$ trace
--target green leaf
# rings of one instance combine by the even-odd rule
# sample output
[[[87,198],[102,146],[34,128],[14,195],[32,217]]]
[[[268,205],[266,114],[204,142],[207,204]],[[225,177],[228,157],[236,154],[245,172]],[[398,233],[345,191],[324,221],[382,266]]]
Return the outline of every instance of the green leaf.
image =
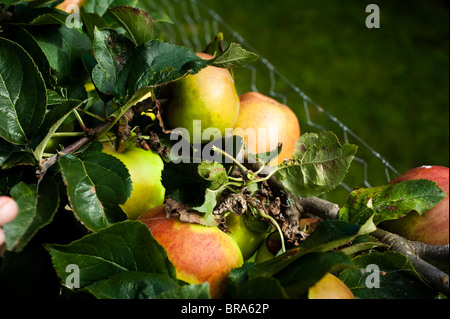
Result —
[[[52,88],[56,86],[56,77],[52,74],[52,70],[49,62],[46,56],[40,47],[37,41],[33,36],[27,29],[20,27],[16,27],[11,29],[12,36],[14,41],[21,45],[32,57],[43,77],[48,87]]]
[[[85,7],[84,6],[80,8],[80,16],[83,22],[84,27],[88,36],[92,41],[94,38],[94,31],[96,28],[100,29],[104,29],[110,27],[109,23],[102,17],[96,13],[93,13],[87,12]]]
[[[132,107],[137,103],[140,101],[150,93],[151,93],[151,88],[147,87],[143,87],[139,89],[126,101],[126,102],[110,115],[111,118],[115,119],[115,121],[111,121],[110,125],[98,136],[98,140],[100,140],[105,137],[105,136],[116,124],[119,119],[121,119],[124,114]]]
[[[95,27],[93,46],[94,56],[98,63],[94,68],[92,72],[92,76],[93,82],[102,93],[109,95],[113,95],[115,91],[115,87],[118,75],[128,59],[134,47],[133,43],[125,36],[120,34],[114,30],[107,29],[101,30]]]
[[[255,264],[254,262],[246,261],[245,261],[243,265],[241,267],[235,268],[232,269],[228,278],[227,283],[227,296],[231,297],[232,298],[236,298],[238,292],[240,288],[248,279],[248,270],[252,268]]]
[[[85,2],[83,6],[86,10],[87,12],[92,13],[96,13],[100,16],[102,16],[107,12],[108,8],[111,8],[115,6],[127,6],[134,7],[138,4],[138,0],[85,0]]]
[[[61,25],[65,24],[68,15],[67,13],[49,8],[38,8],[40,9],[28,10],[25,12],[30,15],[25,21],[21,21],[16,25],[24,26],[28,26],[51,25]]]
[[[364,236],[360,236],[353,241],[351,245],[340,249],[340,251],[348,255],[356,255],[356,254],[375,249],[386,249],[390,248],[386,245],[380,242],[376,239],[373,237],[369,235],[362,235]]]
[[[215,162],[210,162],[202,161],[198,166],[198,174],[204,179],[211,182],[210,189],[215,190],[224,184],[228,182],[228,176],[226,171],[223,165],[219,163]]]
[[[418,275],[407,257],[399,253],[390,251],[380,252],[373,251],[354,258],[353,261],[355,268],[346,269],[341,272],[339,277],[352,291],[355,297],[363,299],[427,299],[436,297],[436,292],[432,291],[429,287],[425,285]]]
[[[50,253],[54,267],[63,284],[70,274],[66,270],[68,265],[76,265],[79,269],[80,287],[83,288],[122,272],[134,271],[164,275],[176,280],[175,268],[169,260],[165,251],[152,236],[147,227],[141,222],[128,220],[116,223],[95,233],[87,235],[82,238],[67,245],[47,245],[46,248]],[[129,275],[128,280],[133,276]]]
[[[211,183],[205,191],[204,201],[203,201],[202,205],[192,208],[199,212],[204,214],[203,219],[205,225],[212,226],[217,226],[218,224],[217,220],[214,218],[213,213],[215,208],[217,204],[218,199],[222,193],[226,188],[227,184],[229,180],[227,173],[223,165],[219,163],[215,162],[210,162],[202,161],[202,163],[198,165],[198,175],[205,180]]]
[[[171,290],[168,290],[161,293],[155,298],[160,299],[210,299],[209,287],[209,283],[206,282],[202,284],[195,284],[180,286]]]
[[[270,163],[273,159],[277,158],[280,153],[282,149],[282,145],[280,144],[278,147],[273,150],[269,152],[261,153],[255,155],[253,154],[249,154],[249,158],[253,159],[254,156],[256,161],[257,160],[261,162],[266,165]]]
[[[198,171],[198,164],[192,163],[181,163],[177,164],[170,162],[165,164],[165,168],[162,173],[162,182],[168,196],[179,202],[195,206],[200,206],[205,200],[204,194],[210,183],[199,176]]]
[[[375,214],[374,219],[375,225],[386,220],[400,218],[406,216],[410,211],[415,211],[420,215],[434,207],[443,199],[448,195],[435,183],[429,180],[411,180],[393,184],[371,188],[357,189],[350,194],[346,204],[339,212],[339,218],[354,224],[362,224],[371,216]]]
[[[223,165],[219,163],[215,162],[209,162],[203,161],[197,166],[198,175],[205,180],[211,183],[205,191],[205,196],[202,205],[192,208],[199,212],[204,214],[203,219],[205,225],[212,226],[217,226],[218,222],[213,215],[214,210],[217,204],[218,199],[222,193],[226,188],[227,184],[229,180],[227,173]]]
[[[357,237],[369,234],[376,230],[376,226],[373,222],[373,218],[371,216],[364,224],[360,226],[350,223],[337,220],[324,221],[320,223],[314,231],[302,244],[302,250],[319,251],[328,251],[347,244],[354,241]]]
[[[67,97],[61,92],[56,91],[58,90],[47,89],[47,105],[50,106],[62,104],[68,101]]]
[[[36,148],[34,152],[36,160],[41,163],[44,151],[53,134],[54,134],[65,120],[72,112],[74,110],[87,101],[68,101],[58,105],[51,109],[46,115],[44,122],[40,131],[39,138],[40,143]]]
[[[171,24],[175,24],[174,23],[171,19],[166,13],[160,12],[154,12],[150,14],[154,23],[157,22],[163,22]]]
[[[139,9],[131,7],[123,6],[117,6],[112,8],[108,9],[108,14],[122,27],[123,27],[136,46],[146,43],[152,39],[153,31],[153,23],[152,18],[146,11]]]
[[[259,57],[258,55],[252,52],[246,50],[242,48],[239,44],[235,43],[231,43],[229,47],[225,52],[215,59],[212,65],[216,67],[224,68],[228,68],[228,69],[232,68],[241,67],[256,61]]]
[[[162,293],[166,291],[179,288],[177,282],[169,276],[164,274],[144,272],[134,271],[128,271],[124,272],[119,272],[109,277],[109,278],[97,281],[85,288],[98,299],[153,299]]]
[[[29,148],[22,145],[15,145],[8,142],[0,138],[0,168],[4,170],[17,166],[29,165],[34,166],[37,164],[32,152],[29,149]]]
[[[34,63],[32,59],[24,49],[10,40],[0,38],[0,137],[11,143],[23,145],[28,144],[31,139],[38,131],[43,121],[46,110],[46,91],[44,81],[37,67]]]
[[[314,133],[307,133],[302,135],[296,144],[294,153],[291,160],[284,163],[277,167],[275,174],[276,179],[281,182],[289,192],[298,196],[305,197],[318,196],[335,188],[341,183],[346,174],[357,151],[357,146],[348,144],[341,146],[336,136],[331,132],[323,132],[318,135]]]
[[[57,26],[52,25],[50,26],[42,26],[38,28],[29,29],[29,31],[37,42],[42,51],[46,56],[51,67],[55,71],[59,81],[63,82],[69,79],[76,79],[84,75],[80,71],[82,68],[81,58],[83,54],[89,54],[92,48],[90,38],[84,33],[82,33],[75,29],[69,28],[65,25]]]
[[[116,96],[123,98],[127,100],[141,88],[147,87],[151,88],[165,84],[169,82],[174,81],[190,73],[196,73],[208,65],[209,61],[201,59],[191,49],[157,40],[152,40],[137,47],[123,68],[119,75],[116,85]]]
[[[67,186],[67,190],[71,205],[75,214],[85,225],[89,229],[96,231],[126,218],[126,216],[119,205],[125,203],[131,193],[131,182],[128,171],[121,161],[110,155],[97,151],[86,151],[80,159],[71,154],[67,154],[59,159],[59,163],[64,180]]]
[[[216,206],[218,198],[225,189],[226,187],[222,186],[215,190],[209,189],[211,188],[206,189],[204,202],[201,206],[193,207],[193,209],[205,215],[202,218],[204,222],[204,225],[209,226],[218,226],[218,221],[214,218],[213,213]]]
[[[11,195],[18,204],[19,208],[19,215],[12,221],[4,226],[7,248],[12,251],[20,252],[34,236],[38,230],[50,223],[59,206],[59,191],[58,186],[54,179],[50,177],[45,177],[36,184],[27,185],[23,182],[21,182],[11,189]]]

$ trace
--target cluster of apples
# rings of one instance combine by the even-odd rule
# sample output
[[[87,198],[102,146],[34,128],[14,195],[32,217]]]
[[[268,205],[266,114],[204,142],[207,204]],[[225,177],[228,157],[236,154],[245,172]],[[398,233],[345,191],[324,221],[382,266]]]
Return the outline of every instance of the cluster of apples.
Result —
[[[148,226],[153,236],[165,249],[177,272],[178,278],[189,283],[198,283],[209,282],[211,297],[216,298],[223,296],[226,288],[226,280],[232,268],[240,267],[244,261],[252,256],[264,240],[264,234],[252,231],[242,219],[233,214],[229,214],[228,227],[230,232],[226,233],[215,227],[210,227],[182,222],[175,218],[167,218],[164,203],[164,188],[161,182],[161,174],[165,164],[157,153],[139,148],[131,139],[123,152],[117,153],[114,142],[104,143],[103,151],[120,159],[128,169],[133,183],[133,189],[130,197],[122,207],[129,219],[138,219]],[[269,147],[274,144],[282,143],[283,150],[275,164],[293,155],[295,143],[300,135],[300,127],[297,117],[289,107],[259,93],[251,92],[238,96],[233,78],[228,70],[212,66],[208,66],[195,75],[189,75],[168,85],[161,90],[171,101],[164,106],[165,124],[170,128],[185,128],[192,134],[194,121],[200,120],[203,127],[214,128],[221,134],[228,128],[241,127],[244,131],[248,128],[265,129],[269,132],[270,127],[276,127],[280,133],[276,141],[268,142],[266,151],[270,151]],[[212,59],[210,55],[198,53],[202,59]]]
[[[275,257],[267,251],[264,236],[249,229],[243,221],[231,213],[227,222],[230,233],[225,233],[218,228],[186,223],[166,216],[164,203],[165,191],[160,179],[165,164],[158,154],[140,148],[130,140],[124,152],[118,153],[115,149],[113,142],[104,144],[104,151],[120,159],[128,169],[133,183],[133,190],[129,199],[122,207],[129,219],[136,219],[146,224],[154,237],[165,249],[177,272],[178,278],[192,284],[209,282],[211,298],[220,298],[225,294],[226,282],[231,270],[242,265],[244,261],[258,252],[257,263]],[[270,147],[282,142],[282,152],[270,163],[275,165],[292,156],[296,142],[300,135],[300,125],[294,112],[287,106],[257,92],[248,92],[238,96],[233,78],[227,69],[209,66],[196,74],[185,77],[162,88],[170,101],[164,108],[165,124],[170,128],[185,127],[192,135],[194,120],[200,120],[203,127],[211,127],[216,129],[223,137],[227,128],[256,129],[264,129],[269,133],[272,127],[278,129],[275,142],[268,133],[263,145],[258,145],[258,136],[255,141],[249,141],[247,136],[242,136],[249,145],[257,145],[257,150],[271,151]],[[449,179],[449,168],[437,166],[424,166],[409,171],[396,178],[393,183],[415,179],[428,179],[434,181],[447,193],[447,197],[435,207],[421,216],[413,212],[401,219],[382,223],[381,227],[399,234],[409,239],[437,245],[447,245],[449,241],[448,203]],[[337,278],[329,273],[308,291],[308,299],[323,299],[332,298],[343,299],[354,298],[352,292]],[[82,5],[84,0],[66,0],[59,8],[65,10],[68,4]],[[199,53],[200,58],[211,59],[210,55]]]

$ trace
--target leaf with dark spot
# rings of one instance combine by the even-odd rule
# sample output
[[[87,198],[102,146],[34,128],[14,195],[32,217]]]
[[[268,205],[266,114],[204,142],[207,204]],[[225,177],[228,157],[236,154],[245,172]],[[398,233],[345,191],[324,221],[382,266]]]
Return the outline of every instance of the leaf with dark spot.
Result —
[[[429,180],[411,180],[393,184],[371,188],[359,189],[354,191],[350,194],[346,204],[341,210],[339,214],[339,218],[346,221],[357,224],[362,224],[371,216],[375,213],[374,222],[376,224],[386,220],[401,218],[412,211],[422,214],[437,205],[447,195],[435,183]]]
[[[284,186],[290,193],[303,197],[318,196],[333,189],[339,185],[345,176],[355,155],[357,150],[357,146],[348,144],[342,145],[339,142],[335,134],[331,132],[324,132],[320,134],[311,133],[303,134],[297,142],[294,153],[291,160],[280,165],[277,169],[275,176]]]

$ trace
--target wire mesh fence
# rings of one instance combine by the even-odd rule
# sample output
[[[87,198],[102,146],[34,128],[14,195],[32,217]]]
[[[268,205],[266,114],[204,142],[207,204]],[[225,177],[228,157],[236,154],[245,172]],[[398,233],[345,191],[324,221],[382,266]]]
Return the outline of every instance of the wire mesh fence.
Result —
[[[241,94],[250,91],[256,91],[269,96],[289,106],[297,115],[299,119],[302,133],[309,132],[331,131],[335,133],[342,143],[349,143],[358,145],[358,153],[346,177],[339,188],[325,195],[327,199],[341,203],[352,189],[360,187],[369,187],[386,184],[398,173],[388,160],[369,145],[335,115],[327,112],[326,107],[317,104],[298,87],[292,74],[282,74],[254,47],[228,24],[226,20],[206,5],[200,0],[145,0],[142,5],[150,12],[166,13],[174,23],[159,23],[155,27],[161,39],[188,47],[198,52],[203,50],[215,37],[221,31],[224,35],[224,45],[225,49],[232,41],[238,43],[243,47],[260,55],[260,59],[256,62],[234,71],[237,91]]]

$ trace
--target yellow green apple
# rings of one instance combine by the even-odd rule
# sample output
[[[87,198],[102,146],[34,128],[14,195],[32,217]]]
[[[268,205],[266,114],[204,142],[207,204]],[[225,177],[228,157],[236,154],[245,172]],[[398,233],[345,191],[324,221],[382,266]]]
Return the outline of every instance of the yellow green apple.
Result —
[[[245,220],[245,215],[237,215],[231,212],[226,218],[226,225],[228,229],[227,233],[239,246],[243,256],[244,260],[246,260],[253,256],[264,239],[267,233],[263,232],[257,231],[251,229],[247,224]]]
[[[163,114],[165,125],[170,129],[182,128],[187,130],[190,135],[190,142],[193,144],[202,144],[224,136],[226,133],[226,128],[232,130],[239,112],[239,98],[235,86],[234,80],[230,73],[227,69],[211,66],[207,66],[198,73],[190,75],[169,84],[161,90],[167,96],[170,101],[163,108]],[[208,60],[214,57],[204,53],[196,53],[201,59]]]
[[[266,236],[258,248],[257,253],[256,251],[255,262],[258,263],[262,263],[271,259],[275,257],[280,250],[281,248],[281,244],[280,235],[278,232],[274,232]]]
[[[129,140],[126,144],[125,150],[121,153],[117,152],[115,142],[113,141],[103,143],[103,152],[111,155],[121,160],[128,170],[132,184],[132,191],[130,196],[126,202],[121,207],[129,219],[135,219],[143,213],[152,208],[163,204],[165,196],[165,189],[161,181],[164,162],[158,154],[150,150],[145,150],[139,147],[135,141]]]
[[[277,158],[271,161],[269,165],[276,165],[281,163],[286,159],[290,159],[294,152],[296,143],[300,135],[300,125],[296,114],[287,106],[269,97],[257,92],[248,92],[240,96],[240,106],[239,115],[235,123],[234,130],[234,134],[241,136],[254,153],[262,153],[272,151],[277,147],[278,143],[282,143],[282,149]]]
[[[207,226],[182,222],[178,219],[174,217],[167,217],[165,211],[165,206],[161,205],[152,209],[141,215],[138,219],[148,227],[152,235],[156,240],[166,251],[169,259],[175,267],[178,279],[191,284],[200,284],[208,281],[210,288],[210,292],[211,298],[218,298],[223,297],[226,290],[227,279],[232,269],[242,266],[243,262],[242,254],[239,247],[233,239],[218,228],[214,226]]]
[[[317,282],[313,286],[309,288],[308,293],[308,299],[355,299],[355,298],[351,290],[338,278],[330,273],[326,273],[324,277]]]

